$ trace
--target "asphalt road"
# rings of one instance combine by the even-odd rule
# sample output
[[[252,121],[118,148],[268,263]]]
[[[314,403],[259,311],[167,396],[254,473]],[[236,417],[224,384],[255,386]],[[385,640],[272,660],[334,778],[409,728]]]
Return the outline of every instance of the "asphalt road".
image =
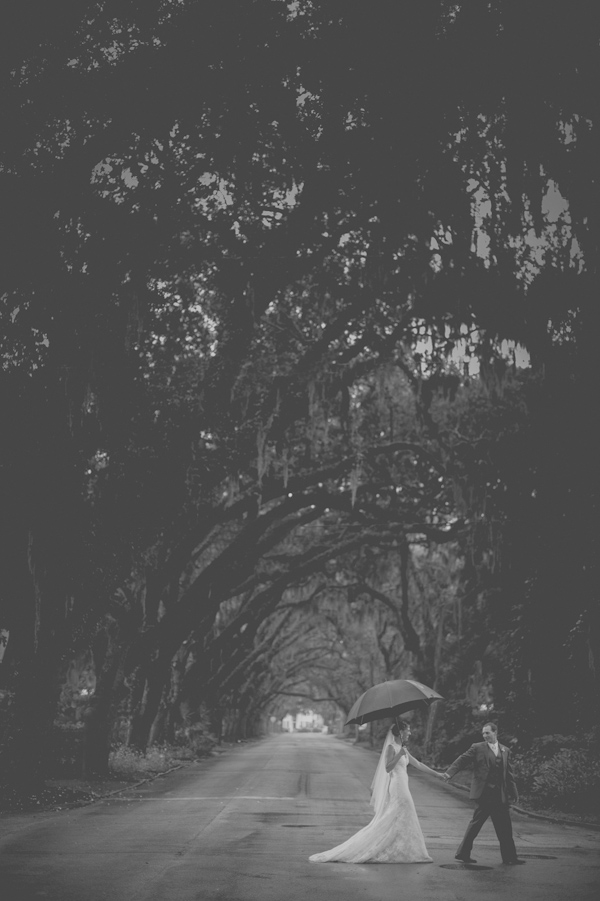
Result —
[[[491,823],[485,825],[474,848],[477,867],[456,866],[453,855],[470,815],[471,806],[463,793],[409,767],[410,785],[433,863],[402,865],[313,864],[307,856],[335,845],[370,821],[369,788],[377,758],[375,753],[328,736],[306,734],[274,736],[261,742],[246,744],[118,795],[81,808],[30,815],[0,814],[0,896],[3,901],[202,901],[321,901],[378,901],[401,898],[417,901],[480,901],[481,894],[505,901],[585,901],[600,898],[600,833],[581,827],[557,825],[513,814],[517,850],[527,863],[516,867],[503,866]]]

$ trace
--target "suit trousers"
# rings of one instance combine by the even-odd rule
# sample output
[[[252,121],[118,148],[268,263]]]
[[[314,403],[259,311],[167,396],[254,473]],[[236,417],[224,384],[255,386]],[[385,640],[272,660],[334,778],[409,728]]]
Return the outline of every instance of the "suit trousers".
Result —
[[[510,817],[509,804],[503,801],[500,788],[491,789],[486,787],[479,799],[471,820],[468,825],[462,841],[456,853],[456,857],[470,857],[474,841],[487,819],[491,817],[494,828],[499,841],[501,854],[504,863],[518,859],[512,833],[512,825]]]

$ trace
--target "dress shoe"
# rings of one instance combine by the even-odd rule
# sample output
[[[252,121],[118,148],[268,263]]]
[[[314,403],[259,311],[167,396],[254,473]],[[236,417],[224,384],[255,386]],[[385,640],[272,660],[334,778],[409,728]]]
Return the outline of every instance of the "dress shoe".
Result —
[[[470,857],[465,857],[455,856],[455,859],[461,862],[473,864],[477,862],[476,860]]]
[[[525,860],[521,859],[513,859],[515,860],[511,860],[503,861],[504,864],[509,865],[514,865],[525,864],[526,862]]]

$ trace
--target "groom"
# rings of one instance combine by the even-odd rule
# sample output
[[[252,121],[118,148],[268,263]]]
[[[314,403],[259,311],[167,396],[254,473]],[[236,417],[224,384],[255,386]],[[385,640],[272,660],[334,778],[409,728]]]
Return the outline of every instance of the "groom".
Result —
[[[487,819],[491,817],[499,842],[503,863],[510,865],[526,863],[518,859],[513,839],[509,807],[509,801],[518,801],[518,794],[509,759],[509,749],[497,742],[497,726],[493,723],[486,723],[482,728],[483,742],[472,744],[470,748],[453,762],[443,777],[448,782],[458,771],[472,766],[472,779],[469,797],[478,803],[454,859],[467,863],[477,862],[471,857],[473,842]]]

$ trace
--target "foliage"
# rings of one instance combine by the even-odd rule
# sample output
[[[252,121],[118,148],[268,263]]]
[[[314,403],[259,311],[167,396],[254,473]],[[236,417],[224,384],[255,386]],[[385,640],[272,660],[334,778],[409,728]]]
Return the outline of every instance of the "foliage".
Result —
[[[541,764],[533,778],[533,797],[562,810],[573,811],[580,813],[597,813],[600,802],[600,764],[596,754],[576,749],[562,749],[550,759]]]
[[[55,723],[59,723],[63,728],[68,725],[76,725],[81,723],[83,712],[88,703],[88,699],[95,689],[96,681],[91,652],[82,655],[70,663],[64,680],[57,707],[57,714]]]
[[[0,287],[1,420],[12,423],[0,452],[3,501],[0,525],[7,561],[0,586],[0,636],[10,635],[1,667],[11,702],[0,745],[25,770],[38,768],[68,666],[92,649],[96,692],[109,731],[117,714],[129,717],[129,742],[143,749],[161,730],[173,737],[189,713],[206,705],[227,734],[250,734],[293,692],[346,709],[361,687],[390,673],[422,676],[450,699],[435,728],[449,740],[474,728],[482,702],[516,735],[576,729],[598,700],[597,554],[589,523],[597,517],[597,467],[586,429],[594,403],[597,320],[597,205],[595,201],[597,26],[591,4],[484,4],[383,0],[374,7],[336,2],[271,3],[261,0],[59,3],[50,17],[43,2],[28,0],[0,72],[7,109],[20,111],[0,159],[6,201],[0,214],[6,262]]]
[[[178,750],[163,746],[154,746],[143,754],[125,746],[120,746],[111,751],[109,758],[109,764],[111,772],[118,777],[130,780],[139,780],[160,773],[166,772],[173,767],[175,761],[179,761]]]
[[[192,759],[208,755],[218,741],[211,731],[210,716],[206,708],[202,706],[194,712],[193,722],[183,723],[174,733],[174,742],[170,749],[171,755],[181,759]]]

